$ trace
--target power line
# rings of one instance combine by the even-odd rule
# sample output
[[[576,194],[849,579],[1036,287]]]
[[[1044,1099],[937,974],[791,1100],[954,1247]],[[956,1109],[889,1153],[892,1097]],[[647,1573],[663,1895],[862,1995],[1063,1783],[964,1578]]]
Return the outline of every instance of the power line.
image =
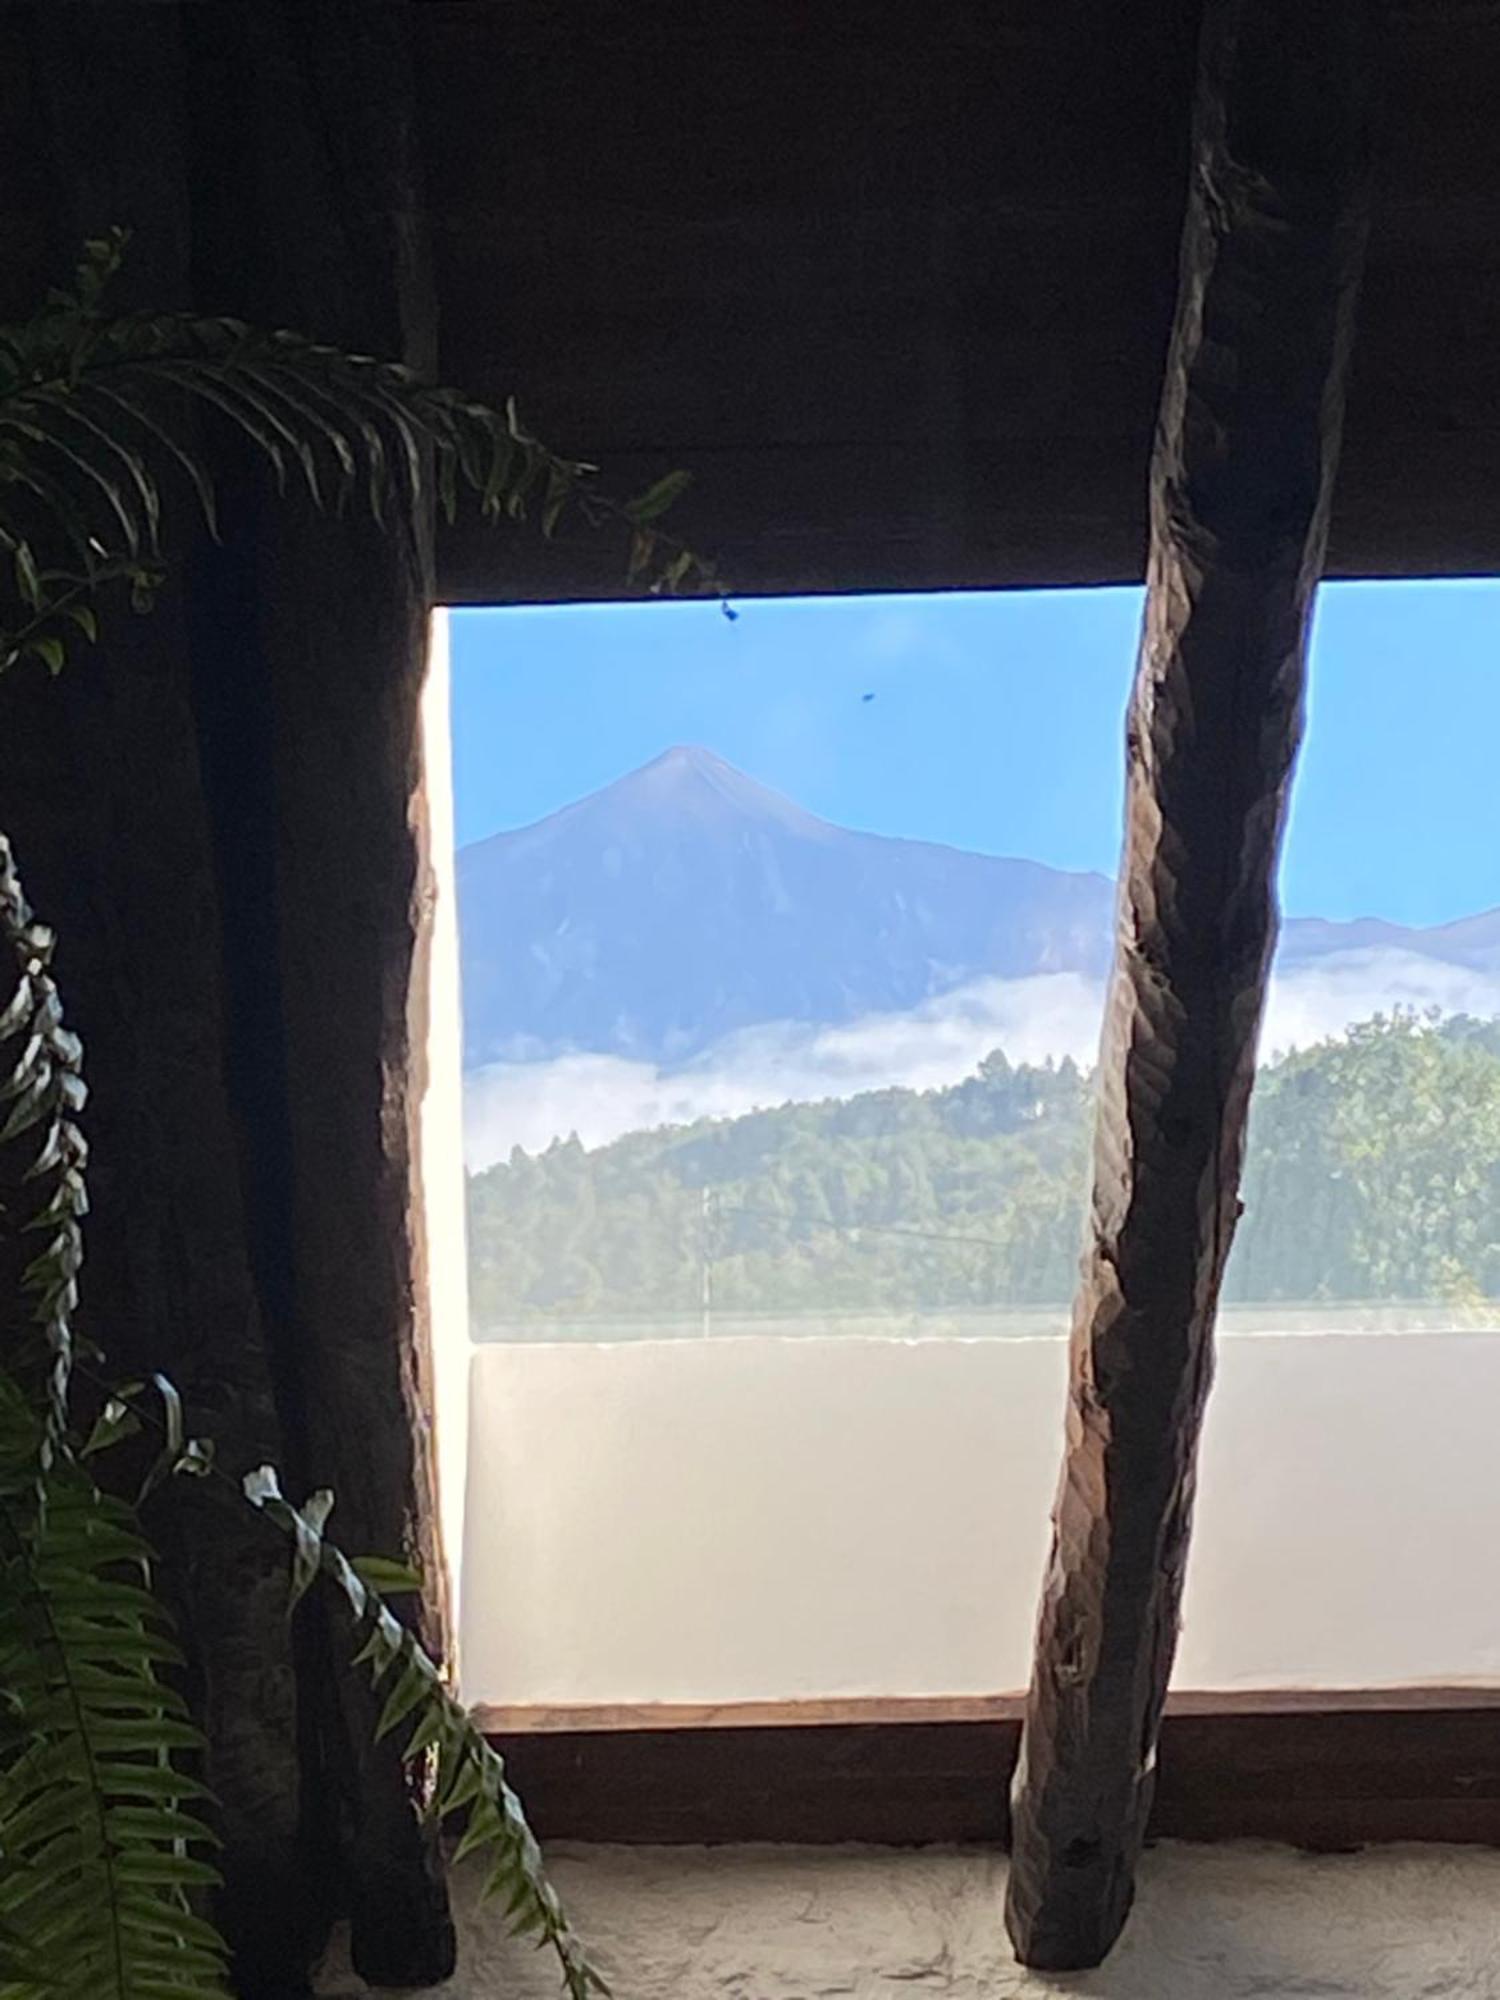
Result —
[[[713,1222],[723,1214],[757,1217],[789,1226],[801,1226],[854,1237],[870,1234],[922,1241],[983,1247],[1000,1251],[1011,1247],[1000,1239],[964,1233],[938,1232],[897,1225],[845,1223],[799,1211],[774,1210],[745,1203],[724,1203],[717,1190],[706,1184],[700,1189],[699,1242],[701,1281],[700,1313],[702,1338],[712,1337],[714,1305],[713,1271],[719,1250]]]
[[[933,1231],[909,1227],[868,1223],[844,1223],[812,1215],[805,1211],[781,1211],[739,1203],[725,1203],[715,1197],[712,1208],[715,1214],[740,1214],[759,1217],[789,1225],[798,1223],[830,1232],[856,1235],[873,1234],[927,1241],[970,1245],[1007,1250],[1012,1246],[1004,1240],[971,1234]]]

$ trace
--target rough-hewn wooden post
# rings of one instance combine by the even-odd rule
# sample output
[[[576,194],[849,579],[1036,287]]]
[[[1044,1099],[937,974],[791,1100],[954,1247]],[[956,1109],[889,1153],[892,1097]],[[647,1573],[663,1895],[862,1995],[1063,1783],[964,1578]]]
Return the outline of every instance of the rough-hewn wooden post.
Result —
[[[120,1377],[169,1371],[230,1474],[273,1460],[295,1493],[330,1484],[345,1546],[413,1555],[437,1579],[420,1222],[410,1167],[424,1038],[424,909],[430,898],[417,730],[432,572],[427,511],[392,508],[388,533],[359,511],[318,519],[204,425],[199,443],[214,452],[224,546],[193,538],[186,492],[167,507],[174,575],[150,620],[108,603],[101,638],[53,685],[41,671],[7,675],[0,689],[0,828],[14,836],[30,892],[59,932],[57,971],[87,1064],[91,1194],[82,1318]],[[119,222],[135,231],[115,296],[121,310],[234,312],[431,368],[434,339],[403,0],[257,0],[250,6],[0,3],[7,187],[7,311],[23,315],[72,268],[84,237]],[[317,1592],[288,1621],[286,1548],[228,1490],[179,1482],[156,1496],[149,1523],[191,1660],[193,1698],[206,1732],[225,1887],[216,1900],[240,2000],[297,2000],[334,1915],[351,1916],[355,1965],[375,1985],[418,1987],[451,1971],[455,1943],[435,1840],[417,1821],[396,1738],[372,1744],[376,1700]],[[11,156],[46,162],[35,184],[10,170]]]
[[[1007,1923],[1019,1957],[1031,1965],[1072,1969],[1100,1963],[1124,1925],[1153,1788],[1158,1726],[1175,1648],[1201,1417],[1211,1377],[1213,1317],[1233,1229],[1255,1048],[1276,924],[1274,875],[1301,716],[1308,617],[1322,562],[1365,231],[1379,0],[1208,0],[1201,46],[1180,288],[1151,474],[1151,542],[1145,624],[1129,721],[1126,827],[1115,964],[1103,1041],[1091,1232],[1074,1320],[1065,1458],[1015,1797]]]
[[[419,723],[432,584],[430,507],[391,507],[384,527],[359,509],[334,519],[282,504],[263,470],[225,459],[219,485],[226,546],[202,553],[194,571],[195,665],[229,907],[224,950],[234,999],[240,1113],[255,1190],[261,1279],[276,1337],[279,1412],[297,1446],[301,1477],[333,1490],[346,1546],[403,1552],[429,1580],[428,1640],[443,1642],[422,1225],[413,1170],[426,1026],[426,911],[431,899]],[[408,10],[401,0],[259,0],[252,8],[181,8],[183,38],[191,61],[194,264],[196,294],[216,307],[434,369],[435,326],[409,89]],[[339,1666],[301,1684],[305,1708],[317,1707],[321,1794],[340,1829],[354,1968],[374,1986],[429,1985],[451,1973],[455,1948],[437,1844],[418,1820],[397,1742],[372,1742],[378,1710],[364,1675]]]

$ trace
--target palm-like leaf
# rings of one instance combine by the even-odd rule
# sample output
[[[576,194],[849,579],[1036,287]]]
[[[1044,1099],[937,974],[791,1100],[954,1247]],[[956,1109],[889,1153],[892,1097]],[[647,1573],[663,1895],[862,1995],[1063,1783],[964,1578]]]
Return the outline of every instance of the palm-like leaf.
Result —
[[[570,2000],[609,1994],[607,1983],[589,1961],[545,1873],[542,1855],[519,1802],[506,1780],[504,1762],[453,1695],[414,1635],[384,1603],[380,1588],[415,1588],[417,1580],[384,1561],[351,1562],[323,1533],[334,1499],[323,1490],[298,1509],[283,1497],[274,1469],[264,1466],[244,1481],[246,1496],[286,1532],[293,1546],[293,1595],[300,1596],[320,1575],[336,1587],[347,1603],[360,1644],[355,1664],[368,1664],[374,1686],[387,1689],[376,1736],[407,1730],[406,1760],[428,1759],[428,1813],[440,1822],[467,1810],[468,1825],[454,1852],[457,1860],[478,1852],[489,1862],[483,1894],[504,1897],[504,1913],[514,1935],[533,1937],[556,1953]]]
[[[76,1459],[58,1456],[37,1483],[38,1426],[28,1401],[10,1377],[0,1374],[0,1687],[0,2000],[53,2000],[62,1995],[101,2000],[223,2000],[223,1945],[213,1928],[192,1913],[189,1897],[218,1878],[198,1852],[212,1838],[194,1813],[202,1786],[175,1766],[178,1755],[202,1747],[178,1696],[159,1679],[159,1669],[178,1657],[150,1583],[149,1554],[127,1506],[102,1494]]]
[[[412,501],[431,487],[450,519],[466,489],[488,519],[535,517],[549,534],[570,507],[593,526],[614,522],[629,539],[629,575],[657,592],[720,588],[709,567],[656,525],[687,481],[672,473],[631,501],[613,502],[591,484],[592,465],[555,454],[527,432],[512,402],[503,412],[427,381],[399,363],[354,355],[290,332],[259,330],[235,319],[184,315],[105,316],[100,306],[128,239],[118,231],[88,244],[73,288],[52,292],[45,311],[22,326],[0,329],[0,553],[10,572],[0,579],[0,671],[30,652],[59,669],[71,625],[93,636],[92,598],[104,583],[125,578],[142,604],[160,580],[164,481],[176,477],[190,486],[211,528],[215,524],[212,486],[194,441],[191,418],[210,415],[252,442],[282,486],[297,480],[314,504],[337,511],[358,497],[382,520],[394,496]]]
[[[64,1027],[59,996],[47,970],[52,937],[31,915],[6,842],[0,836],[0,1963],[0,2000],[66,1995],[102,2000],[214,2000],[223,1993],[221,1943],[189,1907],[189,1891],[216,1878],[193,1851],[210,1838],[191,1810],[202,1787],[175,1766],[175,1756],[200,1744],[175,1692],[160,1681],[157,1670],[177,1657],[150,1583],[149,1554],[128,1507],[102,1494],[73,1450],[68,1430],[71,1324],[80,1262],[84,1148],[72,1117],[83,1101],[79,1045]]]
[[[56,987],[49,974],[52,934],[34,920],[15,870],[8,841],[0,834],[0,1355],[24,1388],[41,1388],[45,1415],[37,1448],[43,1470],[57,1451],[65,1427],[77,1274],[82,1258],[81,1221],[86,1205],[83,1171],[86,1148],[73,1118],[84,1101],[79,1042],[64,1026]]]
[[[100,1491],[87,1460],[144,1421],[130,1389],[111,1394],[82,1447],[69,1428],[72,1328],[85,1206],[81,1057],[50,976],[51,935],[34,920],[0,835],[0,2000],[222,2000],[225,1947],[191,1899],[218,1878],[197,1852],[211,1838],[193,1809],[203,1790],[174,1760],[202,1743],[160,1668],[178,1661],[132,1508]],[[95,637],[94,599],[104,584],[124,579],[141,605],[159,582],[164,468],[176,469],[214,527],[212,488],[189,442],[188,414],[211,409],[254,443],[282,482],[296,475],[317,505],[343,506],[357,490],[379,518],[391,496],[420,497],[430,466],[449,512],[463,483],[491,516],[538,510],[548,531],[568,504],[629,528],[632,570],[658,589],[713,586],[708,570],[653,527],[682,484],[674,475],[622,508],[586,491],[587,466],[551,455],[517,421],[419,380],[404,368],[224,320],[103,317],[99,304],[125,240],[117,233],[88,246],[75,283],[25,327],[0,332],[0,559],[0,670],[31,654],[59,670],[71,628]],[[294,1541],[293,1601],[319,1573],[343,1591],[378,1683],[392,1677],[380,1733],[413,1724],[406,1757],[429,1761],[433,1814],[469,1813],[461,1852],[487,1848],[512,1927],[556,1951],[571,2000],[607,1991],[569,1926],[501,1762],[447,1690],[438,1669],[379,1597],[392,1566],[355,1568],[321,1535],[332,1497],[291,1508],[267,1469],[245,1483],[245,1496]],[[180,1398],[160,1377],[167,1444],[148,1478],[213,1471],[210,1449],[185,1435]]]

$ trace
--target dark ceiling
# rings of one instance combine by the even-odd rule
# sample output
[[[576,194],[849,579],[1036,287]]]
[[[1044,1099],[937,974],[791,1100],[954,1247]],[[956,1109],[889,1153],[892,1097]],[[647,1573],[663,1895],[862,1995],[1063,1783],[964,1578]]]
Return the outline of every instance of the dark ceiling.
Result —
[[[1173,297],[1197,0],[1007,0],[1007,4],[747,4],[566,5],[547,0],[414,0],[446,377],[487,393],[513,392],[548,441],[599,461],[619,491],[676,464],[697,475],[676,522],[746,590],[911,588],[1111,581],[1141,574],[1146,456]],[[1336,574],[1500,570],[1500,4],[1430,2],[1396,10],[1384,160],[1330,560]],[[452,599],[618,594],[617,553],[568,539],[542,550],[461,531],[445,545],[444,589]]]

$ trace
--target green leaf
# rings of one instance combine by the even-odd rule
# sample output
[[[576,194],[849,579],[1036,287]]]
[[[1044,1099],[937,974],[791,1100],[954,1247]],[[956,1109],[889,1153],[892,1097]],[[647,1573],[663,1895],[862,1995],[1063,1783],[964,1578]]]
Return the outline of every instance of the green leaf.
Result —
[[[429,1694],[431,1682],[430,1663],[411,1658],[387,1698],[376,1725],[376,1739],[381,1740],[396,1729]]]
[[[31,608],[37,608],[41,602],[41,586],[34,557],[28,542],[18,540],[13,547],[13,563],[17,586],[24,603]]]
[[[678,470],[666,474],[640,495],[625,503],[624,511],[629,519],[641,525],[657,520],[671,508],[692,483],[692,474],[686,471]]]
[[[214,1441],[210,1438],[188,1438],[172,1469],[175,1476],[201,1479],[209,1477],[216,1470],[216,1458]]]
[[[182,1720],[182,1699],[157,1679],[159,1666],[176,1652],[162,1635],[167,1619],[148,1589],[115,1580],[121,1561],[150,1565],[130,1509],[99,1493],[82,1458],[56,1456],[38,1478],[36,1452],[43,1425],[8,1369],[0,1365],[0,1670],[17,1728],[0,1721],[0,1993],[17,2000],[34,1993],[104,2000],[226,2000],[225,1950],[216,1930],[186,1909],[183,1897],[217,1882],[216,1872],[189,1850],[212,1845],[212,1836],[191,1808],[203,1786],[173,1766],[178,1751],[201,1751],[200,1734]],[[105,1404],[104,1431],[122,1428],[123,1396]]]
[[[96,1454],[139,1432],[142,1428],[140,1420],[128,1403],[117,1396],[110,1396],[92,1428],[81,1455],[86,1458]]]
[[[654,536],[644,529],[637,528],[631,535],[627,576],[629,581],[635,581],[644,575],[649,569],[654,557],[656,543]]]
[[[421,1576],[409,1565],[377,1557],[352,1557],[351,1565],[357,1575],[372,1589],[382,1594],[420,1593],[423,1587]]]
[[[82,1445],[70,1432],[68,1390],[85,1197],[78,1042],[66,1031],[48,969],[52,940],[32,919],[0,836],[0,1230],[24,1231],[28,1246],[19,1302],[0,1300],[16,1336],[0,1359],[0,1903],[0,1983],[39,1940],[60,1991],[94,2000],[205,2000],[223,1993],[221,1941],[183,1900],[215,1878],[189,1850],[208,1838],[190,1810],[204,1789],[173,1760],[202,1747],[177,1695],[157,1675],[179,1658],[151,1587],[150,1556],[130,1508],[98,1492],[89,1461],[140,1428],[139,1384],[111,1395]],[[673,588],[702,570],[674,544],[668,564],[649,525],[687,485],[673,473],[624,508],[582,484],[596,468],[551,452],[524,428],[513,399],[498,412],[390,363],[222,317],[105,314],[101,306],[129,238],[111,229],[86,243],[75,277],[26,325],[0,330],[0,561],[21,611],[0,634],[0,668],[32,655],[55,673],[65,662],[67,628],[97,640],[99,593],[122,583],[135,610],[150,611],[166,574],[154,555],[164,500],[183,475],[215,533],[212,484],[184,418],[209,410],[258,450],[281,484],[294,464],[313,505],[340,507],[359,484],[378,523],[393,492],[419,502],[432,472],[438,501],[452,513],[469,490],[489,520],[537,514],[550,535],[574,499],[585,524],[630,524],[632,575]],[[465,1840],[488,1847],[510,1923],[552,1945],[573,2000],[606,1990],[569,1927],[503,1766],[416,1639],[381,1598],[421,1590],[408,1566],[372,1557],[353,1565],[327,1537],[331,1493],[293,1507],[266,1466],[243,1481],[244,1498],[290,1541],[293,1604],[321,1577],[346,1609],[358,1654],[385,1692],[378,1728],[406,1730],[407,1753],[430,1769],[430,1810],[471,1814]],[[177,1390],[157,1377],[165,1443],[141,1490],[213,1471],[211,1442],[189,1438]]]
[[[150,1381],[160,1400],[164,1445],[143,1478],[137,1497],[137,1505],[141,1504],[163,1483],[180,1469],[188,1448],[183,1407],[180,1394],[170,1379],[160,1373],[154,1373]]]
[[[631,578],[656,592],[712,582],[708,568],[675,548],[661,574],[651,526],[688,485],[686,473],[671,472],[623,506],[584,486],[595,466],[549,451],[526,427],[512,398],[499,411],[421,377],[403,364],[345,352],[287,331],[259,329],[228,317],[173,314],[105,316],[97,302],[122,247],[111,243],[28,325],[0,329],[0,545],[15,572],[15,594],[32,617],[0,630],[0,670],[24,656],[78,595],[124,579],[135,610],[151,610],[162,576],[151,554],[162,530],[166,473],[184,475],[211,530],[217,536],[212,481],[185,418],[195,405],[210,411],[255,446],[284,492],[287,472],[295,466],[311,503],[340,513],[359,486],[377,523],[384,523],[392,491],[420,501],[432,467],[438,502],[451,517],[468,489],[486,520],[519,520],[535,510],[543,535],[554,534],[571,500],[590,526],[623,519],[633,530]],[[33,549],[58,544],[74,552],[76,574],[39,577]]]
[[[109,382],[95,380],[85,384],[85,393],[97,400],[101,399],[130,423],[144,431],[149,439],[185,474],[195,494],[205,523],[213,539],[218,540],[218,522],[212,482],[197,458],[174,437],[167,425],[153,414],[148,403]]]
[[[331,1497],[319,1493],[300,1511],[285,1500],[274,1468],[262,1466],[243,1481],[244,1494],[292,1541],[294,1574],[313,1557],[324,1576],[338,1585],[355,1613],[355,1628],[361,1642],[355,1661],[372,1665],[376,1682],[393,1679],[377,1723],[376,1735],[388,1734],[412,1717],[407,1758],[433,1758],[430,1812],[441,1820],[469,1807],[469,1822],[459,1842],[455,1859],[483,1849],[492,1857],[492,1878],[510,1886],[509,1922],[553,1947],[571,2000],[607,1990],[567,1923],[519,1801],[505,1780],[503,1762],[444,1685],[441,1674],[413,1633],[394,1618],[375,1593],[377,1577],[395,1574],[404,1587],[415,1580],[405,1566],[366,1557],[352,1564],[324,1536]]]

